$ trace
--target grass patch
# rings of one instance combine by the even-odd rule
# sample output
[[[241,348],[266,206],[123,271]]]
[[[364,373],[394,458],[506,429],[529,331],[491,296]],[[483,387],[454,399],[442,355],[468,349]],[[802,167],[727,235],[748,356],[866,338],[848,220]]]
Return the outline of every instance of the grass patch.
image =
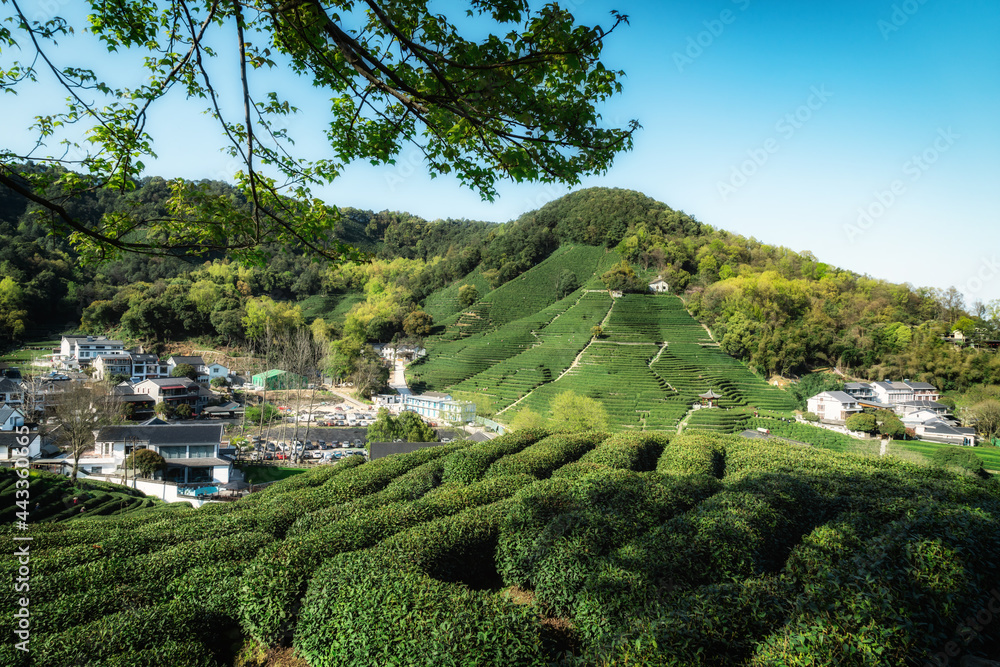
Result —
[[[294,468],[274,466],[240,466],[245,478],[255,484],[270,482],[285,479],[306,472],[309,468]]]
[[[897,456],[899,451],[920,455],[926,463],[930,463],[932,454],[942,448],[952,448],[970,451],[982,460],[987,471],[1000,472],[1000,448],[991,445],[974,447],[968,447],[922,441],[893,441],[890,446],[890,453]]]

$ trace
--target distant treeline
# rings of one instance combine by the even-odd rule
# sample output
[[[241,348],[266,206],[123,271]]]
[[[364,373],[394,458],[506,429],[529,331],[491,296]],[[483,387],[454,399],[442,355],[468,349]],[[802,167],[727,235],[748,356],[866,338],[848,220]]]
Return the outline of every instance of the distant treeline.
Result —
[[[0,187],[0,345],[12,345],[32,329],[64,329],[78,326],[96,333],[110,332],[154,344],[203,335],[222,343],[243,343],[271,320],[290,326],[308,325],[318,312],[326,315],[320,328],[329,339],[351,338],[349,349],[406,335],[424,335],[432,324],[421,308],[427,297],[478,269],[491,289],[527,271],[565,243],[601,246],[618,252],[645,279],[661,275],[728,352],[762,373],[800,373],[814,367],[833,366],[872,378],[906,377],[934,382],[944,388],[962,388],[975,383],[1000,381],[1000,361],[995,353],[955,349],[941,338],[958,328],[972,337],[996,337],[1000,328],[1000,303],[966,305],[957,289],[935,290],[893,284],[832,267],[807,252],[799,253],[713,228],[632,190],[595,188],[576,191],[506,224],[464,220],[428,221],[406,213],[343,208],[335,232],[340,239],[372,254],[370,264],[337,266],[273,246],[267,265],[240,265],[220,256],[197,258],[130,256],[98,266],[81,266],[65,238],[48,236],[38,217],[51,214]],[[103,189],[63,203],[76,217],[93,225],[103,214],[138,205],[155,215],[170,194],[165,180],[155,177],[140,181],[134,190],[116,194]],[[241,196],[225,183],[211,182],[221,198]],[[320,307],[294,309],[321,298]]]

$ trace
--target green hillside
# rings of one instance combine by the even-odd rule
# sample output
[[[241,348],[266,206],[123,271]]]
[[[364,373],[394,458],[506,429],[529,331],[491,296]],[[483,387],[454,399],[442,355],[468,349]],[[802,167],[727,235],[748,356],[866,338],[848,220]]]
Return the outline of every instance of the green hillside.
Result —
[[[722,396],[719,406],[774,411],[789,417],[796,404],[785,392],[769,385],[736,360],[722,352],[706,330],[685,309],[680,299],[671,295],[629,294],[613,299],[605,289],[591,287],[605,269],[616,261],[617,254],[583,246],[563,246],[538,266],[485,295],[479,302],[445,322],[445,331],[427,341],[428,356],[408,368],[408,380],[415,390],[469,392],[487,396],[499,420],[506,421],[524,407],[548,416],[553,397],[567,390],[599,400],[608,412],[610,428],[674,431],[701,394],[711,389]],[[571,269],[585,287],[553,303],[556,277]],[[600,339],[592,340],[591,330],[598,325],[604,330]]]
[[[995,482],[886,458],[859,457],[789,444],[718,435],[557,434],[529,430],[485,443],[444,445],[365,463],[359,456],[297,475],[236,502],[193,508],[163,505],[122,515],[31,525],[30,655],[6,642],[0,649],[0,664],[16,667],[64,667],[75,664],[223,667],[263,665],[268,649],[287,647],[309,667],[464,665],[494,666],[611,665],[811,665],[888,666],[922,664],[952,642],[971,658],[997,655],[1000,635],[995,629],[960,635],[962,620],[985,608],[1000,582],[1000,490]],[[13,637],[20,597],[9,587],[3,598],[5,631]],[[19,564],[9,557],[0,567],[12,576]]]

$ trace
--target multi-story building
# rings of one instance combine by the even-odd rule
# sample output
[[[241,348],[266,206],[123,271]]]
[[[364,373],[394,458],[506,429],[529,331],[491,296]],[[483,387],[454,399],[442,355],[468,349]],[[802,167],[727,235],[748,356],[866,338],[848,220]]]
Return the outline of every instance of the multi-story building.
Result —
[[[90,474],[120,474],[125,460],[135,449],[151,449],[161,455],[166,463],[166,469],[159,475],[163,480],[179,484],[192,483],[228,483],[232,469],[232,462],[222,457],[219,452],[224,426],[220,424],[165,424],[151,420],[144,424],[128,426],[108,426],[95,431],[95,448],[81,457],[80,466]]]
[[[429,392],[419,395],[408,394],[398,395],[378,395],[375,400],[376,406],[385,407],[393,411],[413,411],[429,420],[452,423],[473,421],[476,416],[476,405],[471,402],[454,400],[451,395],[438,392]]]
[[[167,375],[173,372],[176,367],[180,365],[189,365],[193,367],[199,376],[203,375],[208,376],[208,370],[202,357],[200,356],[172,356],[167,359]]]
[[[898,404],[908,402],[913,400],[913,390],[906,384],[902,382],[886,380],[886,381],[871,383],[872,389],[878,402],[890,405]]]
[[[912,400],[917,401],[937,401],[940,397],[940,392],[934,385],[923,382],[914,382],[907,379],[902,382],[912,390],[913,394]]]
[[[83,367],[90,366],[99,356],[122,355],[126,354],[123,342],[107,338],[103,336],[69,337],[62,338],[59,358],[64,365],[74,367]]]
[[[826,391],[807,399],[807,410],[818,416],[822,421],[831,422],[844,422],[849,416],[863,411],[857,399],[845,392],[839,391]]]
[[[130,354],[132,364],[132,368],[130,376],[136,382],[148,379],[153,379],[161,377],[168,374],[162,372],[162,365],[156,355],[134,352]]]
[[[181,404],[188,404],[196,412],[206,405],[208,400],[212,397],[211,392],[205,390],[197,383],[185,377],[167,378],[148,379],[134,385],[134,394],[145,394],[151,397],[155,403],[163,402],[175,408]]]
[[[870,401],[877,401],[875,393],[870,383],[864,382],[847,382],[844,386],[844,392],[859,400]]]
[[[95,379],[102,381],[113,376],[118,375],[126,377],[131,377],[133,367],[131,355],[127,353],[123,355],[105,355],[99,356],[93,361],[94,375]]]

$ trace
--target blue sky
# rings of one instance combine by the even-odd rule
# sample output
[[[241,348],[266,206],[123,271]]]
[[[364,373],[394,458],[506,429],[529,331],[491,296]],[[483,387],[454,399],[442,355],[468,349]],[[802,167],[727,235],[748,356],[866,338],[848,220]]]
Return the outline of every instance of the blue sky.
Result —
[[[958,287],[970,301],[1000,299],[1000,5],[994,1],[889,0],[794,3],[758,0],[717,0],[695,3],[624,0],[572,0],[565,2],[583,22],[608,24],[611,8],[629,15],[631,23],[608,38],[604,62],[627,72],[624,93],[602,109],[607,123],[621,125],[635,117],[641,124],[632,153],[621,155],[607,175],[585,179],[581,186],[609,186],[635,189],[714,226],[800,251],[810,250],[821,260],[876,277],[917,286]],[[503,184],[497,202],[487,203],[452,179],[426,177],[416,148],[405,148],[394,167],[374,168],[365,163],[352,164],[337,183],[317,193],[333,204],[358,208],[404,210],[432,219],[448,217],[508,221],[570,191],[564,187],[534,184]],[[160,159],[149,165],[149,174],[195,178],[227,178],[233,166],[215,148],[214,131],[207,122],[171,107],[153,117],[153,130],[183,128],[177,139],[157,145]],[[323,119],[304,113],[290,127],[305,130]],[[16,104],[3,100],[11,119],[27,107],[24,97]],[[42,12],[47,2],[27,3],[27,7]],[[462,3],[438,2],[443,10]]]

